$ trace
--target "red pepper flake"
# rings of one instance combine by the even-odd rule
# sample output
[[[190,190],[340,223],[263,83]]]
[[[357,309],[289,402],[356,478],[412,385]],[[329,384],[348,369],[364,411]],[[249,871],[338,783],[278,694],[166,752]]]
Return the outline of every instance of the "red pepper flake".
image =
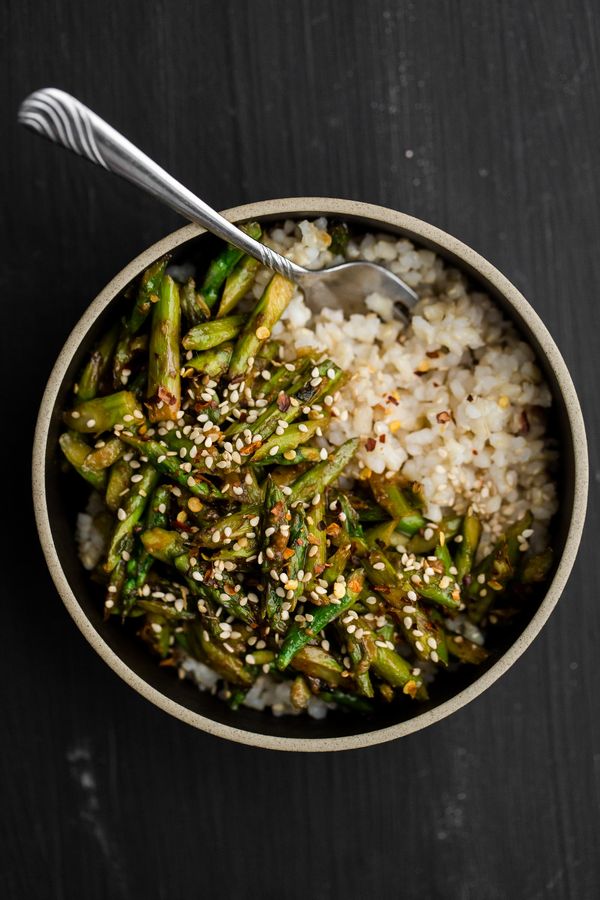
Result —
[[[288,395],[284,392],[280,391],[278,395],[276,403],[278,408],[281,412],[285,412],[289,409],[291,401]]]
[[[395,406],[399,405],[399,400],[391,394],[387,396],[387,402]]]
[[[526,412],[522,411],[519,417],[519,426],[518,435],[525,435],[529,433],[530,427],[529,419]]]
[[[468,402],[472,402],[473,400],[474,399],[472,394],[469,394],[466,399],[467,399]]]
[[[365,445],[367,451],[370,452],[374,450],[376,446],[376,440],[371,437],[366,440]]]
[[[378,439],[381,444],[382,442],[382,444],[386,442],[386,436],[385,434],[381,434]]]
[[[430,351],[426,352],[426,356],[429,358],[433,359],[437,359],[440,355],[439,350],[434,350],[436,351]]]
[[[444,410],[440,412],[436,415],[436,419],[439,424],[445,424],[451,421],[452,417],[450,413]]]

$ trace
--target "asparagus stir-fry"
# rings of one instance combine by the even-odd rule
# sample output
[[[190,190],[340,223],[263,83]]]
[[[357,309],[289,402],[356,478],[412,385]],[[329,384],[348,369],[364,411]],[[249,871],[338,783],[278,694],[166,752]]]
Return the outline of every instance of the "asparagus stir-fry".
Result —
[[[530,514],[514,523],[483,558],[477,554],[484,526],[473,510],[428,522],[420,486],[393,474],[349,478],[359,438],[334,446],[327,441],[327,430],[345,374],[331,359],[303,355],[284,361],[271,331],[293,296],[293,284],[274,274],[259,300],[246,312],[243,305],[260,266],[229,246],[211,263],[199,290],[191,278],[180,286],[168,273],[166,257],[153,264],[139,281],[129,316],[102,336],[81,373],[59,442],[65,459],[102,496],[113,521],[105,556],[95,573],[105,590],[104,613],[129,623],[165,665],[176,665],[185,654],[205,663],[220,677],[222,694],[236,707],[263,672],[289,682],[292,706],[304,710],[313,695],[362,714],[399,696],[424,700],[432,671],[454,665],[483,663],[488,652],[472,638],[480,625],[508,618],[552,566],[551,551],[535,556],[525,552],[533,521]],[[259,239],[260,227],[251,223],[246,231]],[[341,229],[333,241],[348,239]]]

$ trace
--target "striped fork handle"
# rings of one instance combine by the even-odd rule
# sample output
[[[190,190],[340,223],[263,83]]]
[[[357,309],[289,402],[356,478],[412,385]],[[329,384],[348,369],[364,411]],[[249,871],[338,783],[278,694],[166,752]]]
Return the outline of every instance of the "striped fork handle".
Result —
[[[40,134],[113,173],[120,175],[160,200],[190,221],[195,222],[255,258],[264,265],[293,281],[297,281],[306,271],[253,239],[230,223],[192,193],[92,111],[66,92],[53,88],[46,88],[35,92],[25,99],[19,110],[18,121]]]

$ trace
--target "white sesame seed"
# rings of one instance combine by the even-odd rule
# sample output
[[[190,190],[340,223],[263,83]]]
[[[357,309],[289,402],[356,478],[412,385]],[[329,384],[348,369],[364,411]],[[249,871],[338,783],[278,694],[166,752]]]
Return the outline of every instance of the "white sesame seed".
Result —
[[[385,563],[381,561],[373,564],[373,569],[378,570],[384,570],[385,568]]]
[[[415,643],[415,647],[419,652],[423,652],[424,651],[424,647],[422,643],[421,642],[417,640]]]
[[[430,653],[430,657],[431,661],[435,663],[439,662],[439,657],[438,652],[434,650]]]
[[[120,521],[124,521],[127,517],[126,511],[121,507],[117,510],[117,516]]]
[[[86,427],[91,428],[93,428],[96,424],[96,420],[92,418],[86,421]]]

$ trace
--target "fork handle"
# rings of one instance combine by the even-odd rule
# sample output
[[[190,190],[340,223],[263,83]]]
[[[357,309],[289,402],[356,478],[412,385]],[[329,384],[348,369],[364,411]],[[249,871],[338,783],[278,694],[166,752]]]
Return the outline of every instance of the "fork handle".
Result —
[[[20,123],[111,172],[121,176],[155,197],[190,221],[194,222],[256,259],[264,265],[292,281],[298,281],[307,271],[250,237],[233,225],[175,179],[128,140],[82,103],[64,91],[53,88],[45,88],[32,93],[23,102],[19,110],[18,119]]]

